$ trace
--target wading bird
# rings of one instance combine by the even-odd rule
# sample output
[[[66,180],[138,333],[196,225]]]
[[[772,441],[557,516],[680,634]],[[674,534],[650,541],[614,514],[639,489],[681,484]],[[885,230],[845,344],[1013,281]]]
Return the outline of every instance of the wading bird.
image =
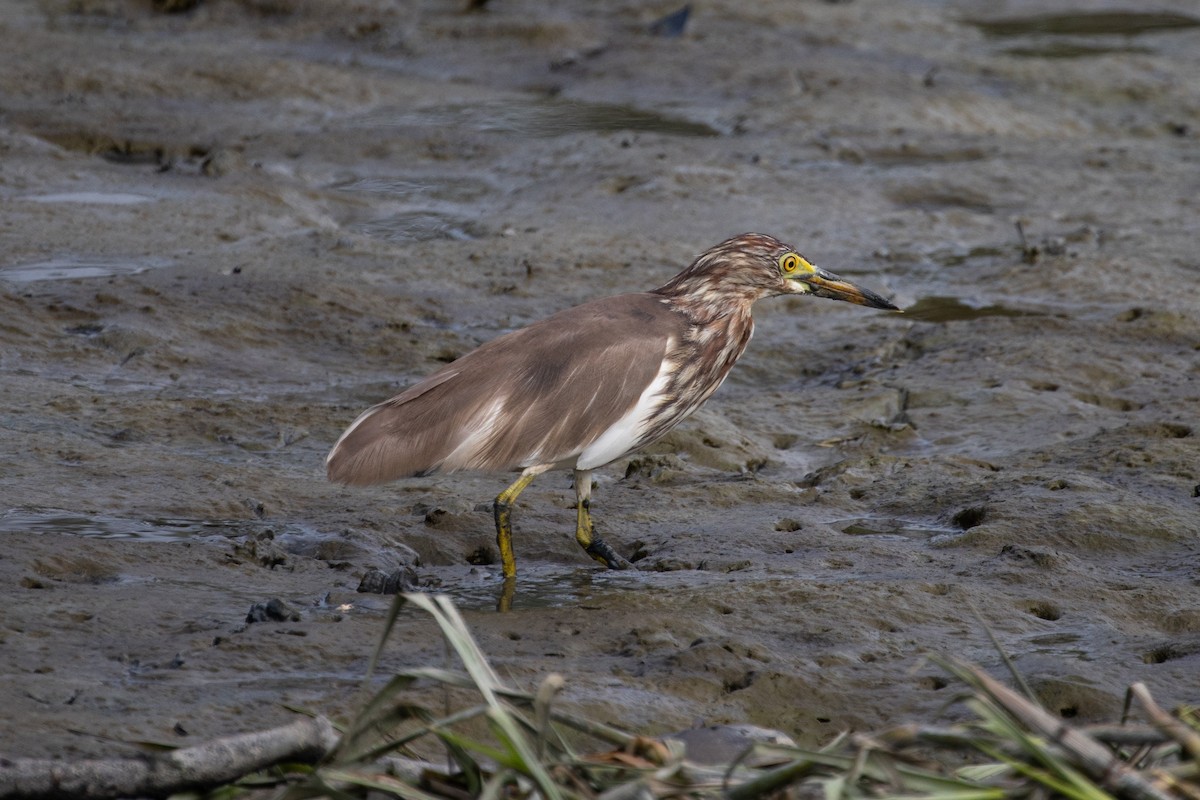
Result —
[[[392,398],[365,410],[340,437],[326,459],[329,479],[343,484],[368,485],[440,472],[521,470],[520,476],[494,499],[494,518],[503,574],[510,583],[517,573],[511,538],[511,509],[519,494],[541,473],[557,468],[573,468],[577,506],[576,539],[590,557],[612,569],[627,569],[631,564],[594,532],[590,514],[591,472],[656,441],[697,409],[716,390],[749,343],[753,330],[752,304],[763,296],[811,295],[883,309],[897,309],[884,298],[814,266],[793,247],[766,235],[747,233],[713,247],[661,287],[649,292],[612,296],[579,305],[485,343]]]

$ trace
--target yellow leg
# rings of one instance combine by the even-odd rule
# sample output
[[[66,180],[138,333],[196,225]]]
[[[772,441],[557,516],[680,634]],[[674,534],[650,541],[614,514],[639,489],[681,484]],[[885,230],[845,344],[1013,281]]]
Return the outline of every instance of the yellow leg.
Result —
[[[591,474],[589,470],[575,470],[574,479],[577,498],[577,517],[576,540],[590,557],[611,569],[618,570],[628,569],[632,566],[627,560],[619,555],[605,541],[595,534],[590,514]]]
[[[511,520],[511,509],[520,493],[539,475],[549,469],[551,465],[539,465],[525,469],[519,478],[501,493],[494,501],[494,513],[498,544],[502,566],[502,573],[505,579],[515,578],[516,574],[515,556],[512,545]]]

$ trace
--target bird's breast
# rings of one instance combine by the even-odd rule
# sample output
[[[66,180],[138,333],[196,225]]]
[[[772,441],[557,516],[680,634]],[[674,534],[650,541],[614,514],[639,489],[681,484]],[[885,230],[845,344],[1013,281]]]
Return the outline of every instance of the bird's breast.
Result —
[[[663,384],[657,405],[647,422],[642,440],[638,446],[644,446],[664,435],[703,404],[719,387],[748,344],[753,333],[753,319],[748,313],[732,314],[725,318],[696,323],[690,326],[685,337],[669,350],[664,361]]]

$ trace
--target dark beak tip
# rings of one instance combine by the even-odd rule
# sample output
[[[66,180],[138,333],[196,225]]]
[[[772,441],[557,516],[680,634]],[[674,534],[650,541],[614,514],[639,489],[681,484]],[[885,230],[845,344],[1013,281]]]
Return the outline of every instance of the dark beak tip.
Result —
[[[879,295],[868,291],[863,292],[864,305],[879,309],[902,312],[900,308],[890,301]]]

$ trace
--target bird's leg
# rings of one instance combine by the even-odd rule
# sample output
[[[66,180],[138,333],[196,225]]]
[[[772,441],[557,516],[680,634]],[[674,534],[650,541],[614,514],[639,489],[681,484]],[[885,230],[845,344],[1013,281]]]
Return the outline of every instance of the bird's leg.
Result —
[[[511,508],[519,494],[539,475],[549,469],[551,465],[536,465],[525,469],[517,480],[496,497],[493,505],[498,547],[500,552],[502,567],[502,573],[505,579],[513,579],[516,575],[515,557],[512,545],[511,522]]]
[[[574,479],[577,501],[577,517],[576,540],[589,556],[611,569],[618,570],[629,569],[632,565],[624,558],[618,554],[594,532],[590,514],[591,470],[575,470]]]

